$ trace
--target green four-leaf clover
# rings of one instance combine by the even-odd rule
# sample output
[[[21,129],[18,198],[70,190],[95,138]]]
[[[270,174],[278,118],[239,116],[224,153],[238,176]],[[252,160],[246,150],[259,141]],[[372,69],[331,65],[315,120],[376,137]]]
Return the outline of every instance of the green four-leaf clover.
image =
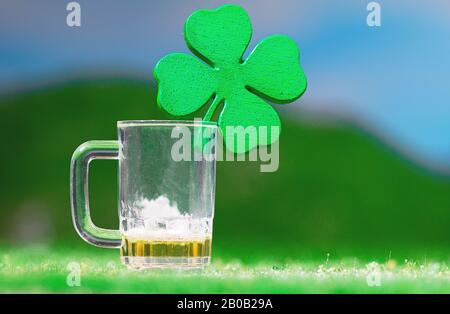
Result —
[[[236,5],[225,5],[213,10],[197,10],[185,22],[185,39],[191,51],[203,61],[185,53],[172,53],[161,59],[155,67],[154,74],[159,85],[157,99],[158,105],[172,115],[181,116],[193,113],[212,100],[211,104],[203,120],[211,120],[218,106],[223,102],[223,108],[218,119],[218,124],[226,142],[236,134],[231,133],[227,134],[227,126],[257,127],[266,126],[268,133],[258,134],[257,142],[246,142],[244,146],[226,147],[237,154],[245,152],[260,144],[272,144],[278,139],[279,132],[271,132],[271,126],[280,127],[280,120],[275,110],[263,98],[276,103],[292,102],[303,94],[306,88],[306,78],[299,62],[299,51],[295,42],[285,35],[272,35],[262,40],[243,62],[242,57],[251,39],[252,29],[249,17],[245,10]]]

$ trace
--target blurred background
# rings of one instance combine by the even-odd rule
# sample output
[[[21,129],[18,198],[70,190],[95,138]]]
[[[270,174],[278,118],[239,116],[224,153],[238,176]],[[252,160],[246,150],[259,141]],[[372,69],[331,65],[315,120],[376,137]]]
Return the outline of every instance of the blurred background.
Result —
[[[449,256],[450,236],[450,51],[449,1],[378,1],[381,7],[381,27],[369,27],[366,21],[368,1],[355,0],[331,1],[268,0],[250,1],[124,1],[114,0],[77,1],[81,8],[81,27],[69,27],[66,23],[68,1],[53,0],[2,0],[0,6],[0,130],[2,137],[0,160],[0,246],[38,245],[88,247],[76,234],[71,222],[69,198],[69,165],[72,152],[82,142],[93,139],[116,139],[116,121],[130,119],[172,119],[157,108],[155,101],[157,88],[152,75],[154,65],[165,54],[176,51],[189,52],[183,38],[183,22],[197,8],[214,8],[225,3],[238,3],[247,10],[253,23],[253,38],[247,53],[264,37],[276,33],[287,34],[297,41],[301,51],[301,62],[308,78],[308,91],[295,103],[274,107],[281,115],[283,127],[280,143],[280,167],[276,173],[260,173],[258,163],[220,162],[217,171],[217,193],[213,251],[216,257],[248,260],[269,259],[294,259],[331,256],[359,256],[363,258],[387,258]],[[113,228],[118,227],[117,206],[117,163],[93,162],[90,178],[91,208],[96,225]]]

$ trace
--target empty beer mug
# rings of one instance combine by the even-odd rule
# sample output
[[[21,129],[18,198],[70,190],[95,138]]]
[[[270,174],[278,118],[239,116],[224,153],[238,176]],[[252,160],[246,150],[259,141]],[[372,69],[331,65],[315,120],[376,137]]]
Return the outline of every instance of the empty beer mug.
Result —
[[[129,267],[139,268],[201,267],[210,264],[212,237],[212,225],[214,213],[215,185],[215,150],[217,138],[217,127],[215,123],[196,121],[118,121],[118,141],[88,141],[77,148],[73,155],[71,163],[71,202],[73,223],[78,234],[89,243],[100,247],[120,248],[122,262]],[[90,161],[96,159],[119,159],[119,205],[120,231],[101,228],[93,224],[90,215],[88,191],[88,173]]]

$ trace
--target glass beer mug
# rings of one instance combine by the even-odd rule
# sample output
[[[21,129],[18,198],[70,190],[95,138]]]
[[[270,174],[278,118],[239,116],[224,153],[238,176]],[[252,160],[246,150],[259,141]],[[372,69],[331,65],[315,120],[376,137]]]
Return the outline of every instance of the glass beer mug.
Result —
[[[212,237],[212,225],[214,213],[215,185],[215,149],[217,138],[217,124],[208,122],[196,121],[118,121],[118,141],[88,141],[77,148],[73,155],[71,163],[71,207],[74,226],[81,238],[95,246],[120,249],[122,263],[132,268],[201,267],[210,264]],[[113,230],[98,227],[91,221],[88,192],[88,173],[90,161],[96,159],[119,159],[119,206],[120,230]]]

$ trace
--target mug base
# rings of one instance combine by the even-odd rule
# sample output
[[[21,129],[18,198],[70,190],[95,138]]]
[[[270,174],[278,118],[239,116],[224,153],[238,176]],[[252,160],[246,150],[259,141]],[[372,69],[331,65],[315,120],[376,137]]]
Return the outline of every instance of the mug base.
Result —
[[[140,256],[138,257],[122,256],[121,259],[122,264],[126,266],[130,269],[138,269],[136,270],[145,269],[200,269],[205,267],[210,264],[210,257],[144,257]]]

